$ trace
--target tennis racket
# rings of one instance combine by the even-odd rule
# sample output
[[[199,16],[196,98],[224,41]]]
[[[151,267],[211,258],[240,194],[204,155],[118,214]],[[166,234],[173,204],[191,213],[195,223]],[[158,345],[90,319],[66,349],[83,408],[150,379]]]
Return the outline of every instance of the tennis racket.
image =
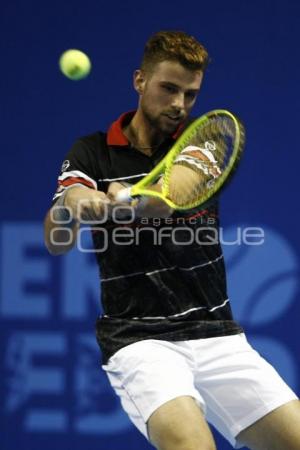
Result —
[[[135,185],[120,190],[116,196],[116,200],[122,202],[131,202],[142,196],[147,196],[159,198],[165,202],[172,208],[178,210],[186,210],[204,204],[223,189],[232,176],[239,162],[244,147],[245,137],[245,129],[237,117],[229,111],[220,109],[212,111],[195,120],[181,135],[167,154],[154,169]]]

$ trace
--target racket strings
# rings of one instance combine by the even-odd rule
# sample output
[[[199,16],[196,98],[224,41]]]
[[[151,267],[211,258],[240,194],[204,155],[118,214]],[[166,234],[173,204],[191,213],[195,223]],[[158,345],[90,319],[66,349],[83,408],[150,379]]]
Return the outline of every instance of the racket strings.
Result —
[[[167,189],[167,195],[176,205],[183,206],[192,205],[199,202],[199,198],[207,196],[208,191],[212,189],[216,181],[222,174],[225,169],[228,165],[236,137],[236,128],[234,123],[228,116],[219,116],[211,119],[197,128],[192,136],[185,142],[179,152],[176,156],[169,170],[167,170],[164,179],[164,183]]]

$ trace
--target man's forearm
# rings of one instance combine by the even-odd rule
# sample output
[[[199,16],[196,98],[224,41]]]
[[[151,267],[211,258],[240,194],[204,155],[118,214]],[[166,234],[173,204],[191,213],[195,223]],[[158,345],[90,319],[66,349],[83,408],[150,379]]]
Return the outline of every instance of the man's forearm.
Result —
[[[53,255],[58,255],[63,254],[70,250],[74,245],[76,241],[78,231],[80,225],[78,221],[72,220],[68,223],[63,223],[55,217],[53,208],[48,211],[44,223],[44,234],[45,244],[49,252]]]
[[[110,202],[105,193],[88,188],[84,186],[75,185],[67,190],[57,201],[55,205],[50,209],[46,216],[44,224],[45,244],[51,254],[56,255],[65,253],[73,247],[75,243],[81,220],[90,221],[100,220],[107,214],[107,210]]]
[[[82,196],[85,194],[87,188],[77,185],[70,188],[59,198],[55,204],[49,211],[46,216],[44,224],[44,232],[45,244],[49,252],[53,255],[58,255],[63,254],[70,250],[74,245],[76,241],[78,231],[80,226],[80,222],[74,218],[75,214],[69,206],[65,207],[66,197],[72,189],[76,189],[77,193]]]

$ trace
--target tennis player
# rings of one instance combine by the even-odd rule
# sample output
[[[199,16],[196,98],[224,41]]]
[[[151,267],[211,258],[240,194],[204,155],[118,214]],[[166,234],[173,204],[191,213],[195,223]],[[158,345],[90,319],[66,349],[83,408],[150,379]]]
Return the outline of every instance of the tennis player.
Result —
[[[254,450],[300,450],[300,409],[297,397],[276,372],[249,344],[239,324],[234,321],[227,294],[224,261],[219,241],[213,238],[218,230],[218,204],[183,212],[173,212],[159,199],[140,203],[133,209],[115,201],[115,195],[126,183],[134,184],[149,172],[163,157],[187,124],[190,113],[198,95],[208,60],[207,51],[196,39],[182,32],[157,32],[147,42],[141,66],[134,74],[134,87],[139,97],[137,111],[125,113],[111,125],[107,132],[98,132],[77,140],[69,152],[63,164],[52,206],[45,219],[45,242],[51,254],[62,254],[72,248],[76,241],[80,223],[92,222],[94,246],[101,271],[101,291],[104,314],[96,320],[97,338],[103,354],[103,367],[128,416],[144,436],[159,450],[212,450],[216,448],[209,425],[214,425],[235,448],[245,446]]]

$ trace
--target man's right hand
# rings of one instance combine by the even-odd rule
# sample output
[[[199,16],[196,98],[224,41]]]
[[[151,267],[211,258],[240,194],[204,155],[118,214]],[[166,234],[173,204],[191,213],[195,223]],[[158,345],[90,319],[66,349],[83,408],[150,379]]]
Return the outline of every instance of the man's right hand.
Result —
[[[170,217],[173,211],[164,201],[158,198],[150,197],[144,197],[139,201],[133,201],[132,206],[134,209],[135,216],[139,218],[141,217],[148,218],[166,218]],[[120,190],[124,189],[124,185],[118,182],[113,182],[109,184],[108,194],[109,198],[110,198],[115,206],[117,204],[114,200],[117,194]],[[161,191],[161,184],[157,184],[150,187],[154,190]]]
[[[74,186],[67,191],[65,195],[64,206],[70,210],[73,219],[80,221],[96,221],[101,219],[105,214],[109,216],[111,205],[110,199],[106,195],[105,193],[98,191],[92,189]]]

